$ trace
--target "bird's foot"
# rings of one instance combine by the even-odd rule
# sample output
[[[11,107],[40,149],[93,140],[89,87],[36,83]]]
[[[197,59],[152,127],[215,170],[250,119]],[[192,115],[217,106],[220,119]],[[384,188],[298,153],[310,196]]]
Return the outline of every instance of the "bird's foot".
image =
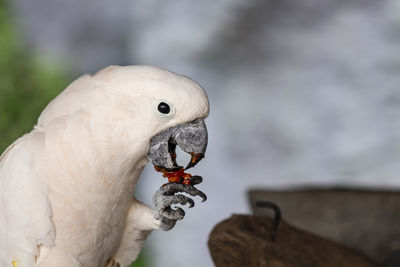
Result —
[[[178,205],[176,204],[184,205],[189,204],[189,208],[191,208],[195,205],[194,200],[182,194],[175,194],[178,193],[186,193],[192,196],[198,196],[202,198],[202,202],[206,201],[207,197],[204,193],[196,188],[192,185],[190,185],[179,183],[169,183],[164,185],[158,190],[156,192],[153,197],[153,202],[156,207],[158,214],[157,219],[161,221],[161,229],[166,231],[172,229],[175,224],[177,220],[182,220],[186,214],[182,208],[178,207],[173,208],[172,205]]]

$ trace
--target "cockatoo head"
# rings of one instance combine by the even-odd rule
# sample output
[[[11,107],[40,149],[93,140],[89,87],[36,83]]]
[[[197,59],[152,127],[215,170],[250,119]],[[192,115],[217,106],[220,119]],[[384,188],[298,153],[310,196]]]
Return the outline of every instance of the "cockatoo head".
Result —
[[[99,145],[106,144],[113,147],[115,154],[123,154],[128,157],[148,157],[156,167],[170,171],[178,168],[175,158],[175,150],[176,144],[192,156],[188,167],[192,167],[203,157],[207,144],[207,130],[203,119],[209,115],[209,104],[207,96],[203,88],[197,83],[187,77],[154,67],[144,66],[110,66],[92,76],[86,75],[75,81],[55,99],[48,106],[43,112],[39,119],[38,125],[43,126],[60,117],[83,111],[87,114],[87,126],[97,130],[93,138],[99,141]]]

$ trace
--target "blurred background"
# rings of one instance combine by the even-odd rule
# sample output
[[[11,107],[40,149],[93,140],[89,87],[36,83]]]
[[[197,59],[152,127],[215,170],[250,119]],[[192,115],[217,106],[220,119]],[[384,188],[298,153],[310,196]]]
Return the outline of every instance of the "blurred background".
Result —
[[[205,158],[192,172],[203,176],[204,182],[198,187],[208,194],[208,201],[188,210],[185,219],[169,232],[153,231],[138,266],[213,266],[207,247],[208,235],[215,224],[235,213],[250,213],[246,192],[250,189],[265,188],[293,188],[307,186],[400,189],[400,133],[398,124],[400,113],[400,1],[394,0],[303,0],[299,1],[279,0],[165,1],[143,0],[84,1],[38,0],[0,0],[0,148],[1,152],[16,138],[31,129],[44,106],[68,84],[83,73],[93,73],[108,65],[125,65],[142,64],[159,66],[191,77],[203,85],[209,94],[211,110],[207,123],[209,130],[209,147]],[[145,170],[136,193],[139,199],[150,205],[153,193],[165,181],[149,166]],[[187,160],[183,154],[177,159]]]

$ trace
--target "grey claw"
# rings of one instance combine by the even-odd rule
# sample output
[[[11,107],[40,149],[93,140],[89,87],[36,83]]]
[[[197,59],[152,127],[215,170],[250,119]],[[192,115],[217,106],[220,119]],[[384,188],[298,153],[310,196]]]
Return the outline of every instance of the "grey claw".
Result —
[[[175,193],[182,192],[186,193],[192,196],[198,196],[202,198],[202,202],[206,201],[207,197],[204,193],[193,186],[179,183],[168,183],[159,189],[156,193],[153,198],[153,202],[154,202],[154,198],[157,194],[166,195],[174,195]]]
[[[161,228],[164,230],[168,230],[172,228],[177,220],[181,220],[184,218],[185,214],[184,210],[180,207],[172,208],[171,205],[177,204],[184,205],[189,204],[189,208],[191,208],[195,205],[194,201],[190,198],[184,195],[175,193],[186,193],[192,196],[198,196],[202,198],[202,202],[206,201],[207,198],[205,194],[193,186],[179,183],[168,183],[160,188],[154,195],[152,200],[158,211],[160,218],[162,222],[166,221],[166,226]]]
[[[204,179],[200,176],[195,175],[195,176],[190,177],[190,181],[192,185],[195,185],[201,183],[203,180]]]
[[[174,204],[178,204],[183,205],[189,204],[189,207],[193,207],[195,203],[192,199],[181,194],[173,195],[166,195],[158,194],[153,196],[153,201],[157,209],[162,210]]]

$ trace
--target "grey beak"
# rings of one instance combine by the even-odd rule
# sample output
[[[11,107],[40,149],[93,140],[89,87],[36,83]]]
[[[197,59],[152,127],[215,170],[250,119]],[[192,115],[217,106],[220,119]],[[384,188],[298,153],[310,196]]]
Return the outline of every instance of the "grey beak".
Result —
[[[176,162],[176,157],[175,150],[177,145],[185,152],[191,154],[191,159],[186,169],[193,167],[203,158],[207,147],[208,137],[207,129],[203,119],[196,119],[196,120],[169,128],[161,132],[150,140],[150,148],[148,154],[148,158],[152,161],[153,165],[159,169],[159,170],[174,171],[182,169],[182,166],[178,166]]]

